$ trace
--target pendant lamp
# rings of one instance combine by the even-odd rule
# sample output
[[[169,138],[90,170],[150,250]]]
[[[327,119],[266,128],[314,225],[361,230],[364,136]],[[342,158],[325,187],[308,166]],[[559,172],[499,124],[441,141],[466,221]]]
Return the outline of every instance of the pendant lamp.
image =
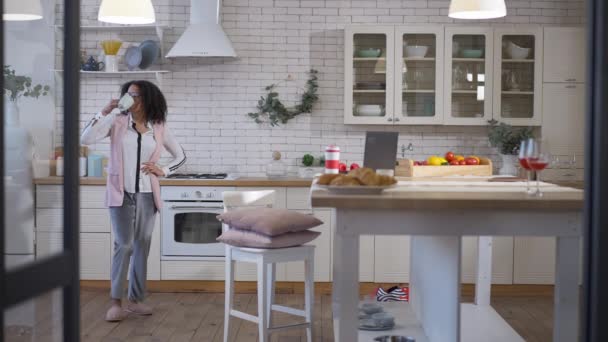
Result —
[[[25,21],[38,20],[43,18],[43,12],[40,0],[5,0],[4,5],[3,20],[8,21]]]
[[[151,24],[155,22],[155,14],[153,5],[151,0],[102,0],[98,14],[98,21],[116,24]]]
[[[489,19],[498,18],[506,16],[506,6],[504,0],[451,0],[448,17],[459,19]]]

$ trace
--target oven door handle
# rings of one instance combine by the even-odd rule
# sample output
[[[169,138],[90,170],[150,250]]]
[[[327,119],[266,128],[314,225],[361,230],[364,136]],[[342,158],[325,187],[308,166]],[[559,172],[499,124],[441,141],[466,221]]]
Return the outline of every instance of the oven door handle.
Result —
[[[173,205],[172,204],[171,209],[178,210],[206,210],[213,209],[220,210],[224,208],[222,207],[216,207],[196,206],[181,206]]]

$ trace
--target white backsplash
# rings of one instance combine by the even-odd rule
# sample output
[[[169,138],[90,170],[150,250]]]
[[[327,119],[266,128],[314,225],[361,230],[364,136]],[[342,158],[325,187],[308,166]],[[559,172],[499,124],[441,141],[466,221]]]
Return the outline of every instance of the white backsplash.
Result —
[[[162,87],[169,104],[169,125],[186,151],[188,161],[182,172],[203,172],[238,171],[241,175],[262,176],[274,150],[280,151],[288,165],[295,167],[297,159],[307,152],[319,157],[327,144],[337,144],[342,148],[342,160],[360,163],[362,159],[365,130],[400,132],[399,145],[412,143],[415,151],[406,153],[406,157],[422,159],[431,154],[442,154],[449,150],[459,153],[489,156],[498,164],[499,159],[487,140],[485,127],[439,126],[349,126],[343,124],[343,27],[349,24],[383,24],[454,23],[447,15],[450,0],[345,0],[341,1],[307,0],[223,0],[223,26],[232,41],[239,58],[182,58],[164,61],[151,68],[170,70],[164,77]],[[255,106],[266,85],[283,81],[278,88],[281,99],[286,102],[297,100],[307,78],[306,71],[312,68],[319,71],[319,101],[310,115],[303,115],[280,127],[255,124],[247,115]],[[584,1],[511,1],[507,0],[508,16],[499,20],[474,22],[476,26],[490,23],[543,24],[582,24],[584,20]],[[113,97],[118,96],[119,85],[131,77],[82,75],[81,86],[82,126]],[[169,26],[165,34],[165,53],[181,34],[189,18],[189,0],[154,0],[158,22]],[[126,42],[121,49],[120,54],[132,43],[138,43],[145,39],[155,39],[154,32],[126,30],[122,32],[86,31],[82,33],[82,46],[89,54],[100,56],[102,52],[99,42],[104,39],[119,38]],[[99,0],[82,0],[82,25],[100,25],[96,20]],[[105,143],[92,146],[94,150],[108,152],[109,146]],[[61,120],[57,120],[56,142],[61,143]],[[294,76],[295,81],[284,81],[288,75]]]

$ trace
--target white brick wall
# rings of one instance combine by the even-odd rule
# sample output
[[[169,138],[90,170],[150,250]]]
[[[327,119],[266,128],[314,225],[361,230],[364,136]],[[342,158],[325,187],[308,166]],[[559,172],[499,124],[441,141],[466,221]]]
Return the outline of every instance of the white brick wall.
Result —
[[[306,153],[321,155],[324,146],[333,143],[342,147],[344,161],[361,162],[365,130],[391,130],[400,132],[400,145],[412,142],[415,150],[412,156],[418,160],[430,154],[441,154],[448,150],[466,154],[490,155],[497,161],[496,151],[489,147],[484,127],[407,126],[403,127],[368,126],[347,126],[343,124],[343,27],[352,23],[455,23],[447,15],[450,0],[223,0],[223,26],[230,37],[239,57],[235,59],[211,58],[184,58],[168,60],[154,67],[173,71],[164,77],[163,90],[169,102],[169,124],[188,154],[188,163],[181,171],[219,172],[237,170],[241,175],[262,176],[273,150],[280,150],[289,166],[295,166],[295,159]],[[311,115],[304,115],[279,128],[258,125],[246,116],[248,112],[253,111],[265,85],[285,79],[289,73],[296,81],[283,82],[279,88],[282,100],[296,100],[306,79],[306,71],[311,68],[319,70],[320,100]],[[584,22],[584,1],[547,0],[507,0],[508,17],[483,23],[580,24]],[[83,124],[109,100],[112,95],[116,97],[121,83],[130,77],[82,76],[81,87],[81,118]],[[170,48],[182,32],[189,18],[189,0],[154,0],[158,22],[170,26],[165,35],[165,46]],[[120,53],[131,43],[138,43],[145,39],[155,39],[154,32],[124,30],[120,32],[87,31],[82,33],[82,46],[89,55],[102,55],[99,41],[109,38],[119,38],[125,42]],[[99,0],[82,0],[82,25],[99,25],[96,19]],[[62,109],[58,107],[57,142],[61,142]],[[93,149],[107,152],[108,144],[98,144]],[[59,5],[57,10],[59,19],[62,9]]]

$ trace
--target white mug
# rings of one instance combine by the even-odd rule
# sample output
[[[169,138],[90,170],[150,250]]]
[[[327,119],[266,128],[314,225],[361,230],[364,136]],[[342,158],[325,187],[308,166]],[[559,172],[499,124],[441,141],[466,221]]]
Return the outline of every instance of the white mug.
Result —
[[[118,108],[121,112],[125,112],[129,110],[130,108],[134,103],[134,99],[127,93],[125,93],[121,98],[118,103]]]

